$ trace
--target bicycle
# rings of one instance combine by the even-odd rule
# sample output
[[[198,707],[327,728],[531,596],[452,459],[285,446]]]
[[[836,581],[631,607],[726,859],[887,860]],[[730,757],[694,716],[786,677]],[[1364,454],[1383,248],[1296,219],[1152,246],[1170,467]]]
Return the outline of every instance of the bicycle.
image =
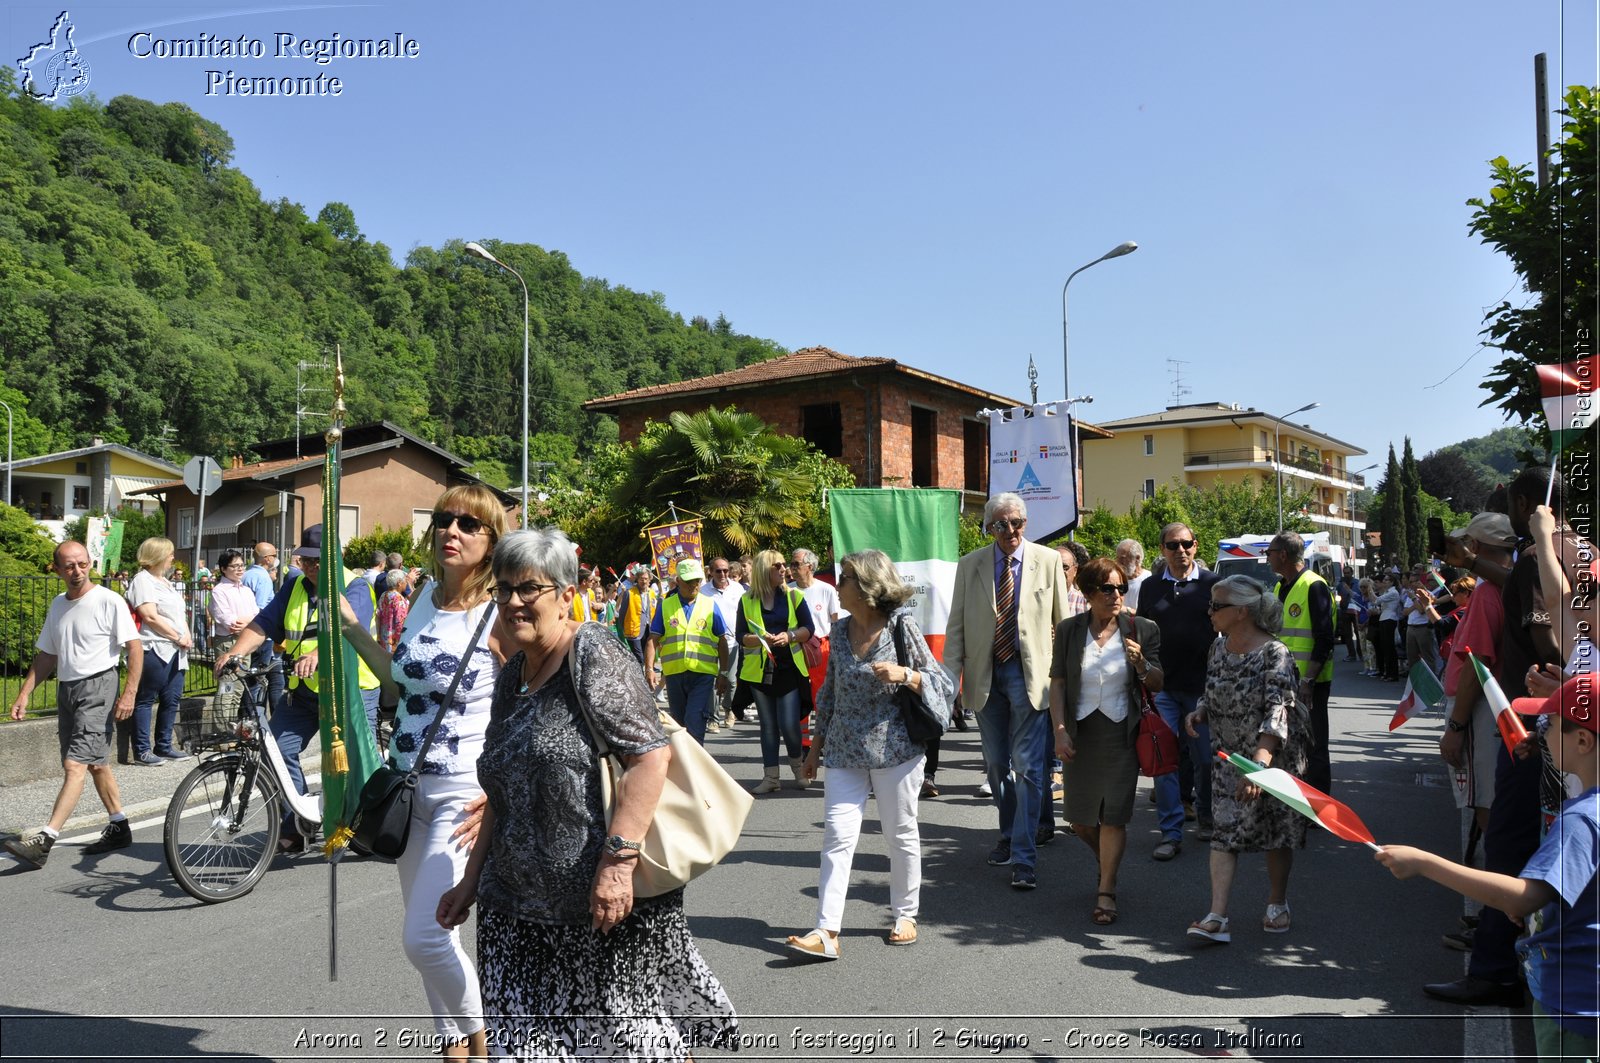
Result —
[[[266,723],[264,678],[283,665],[276,661],[266,667],[252,670],[239,666],[227,670],[219,683],[218,702],[239,693],[239,707],[229,720],[215,711],[198,721],[184,721],[195,729],[186,742],[190,750],[213,749],[179,784],[169,803],[164,826],[164,850],[169,870],[183,891],[204,903],[218,903],[246,895],[261,880],[278,849],[284,803],[302,824],[321,824],[320,794],[299,794],[291,783],[283,756]],[[317,827],[302,827],[301,833],[309,836]]]

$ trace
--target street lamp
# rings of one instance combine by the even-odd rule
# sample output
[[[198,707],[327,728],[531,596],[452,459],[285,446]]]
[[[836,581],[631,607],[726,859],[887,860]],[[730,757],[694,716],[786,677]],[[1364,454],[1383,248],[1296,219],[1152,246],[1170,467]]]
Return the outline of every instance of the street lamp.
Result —
[[[13,422],[12,407],[0,400],[0,405],[5,408],[7,415],[7,441],[6,464],[5,494],[4,501],[6,505],[13,505],[12,486],[12,454]]]
[[[1067,301],[1068,287],[1075,276],[1087,269],[1105,260],[1130,254],[1139,247],[1135,241],[1125,241],[1098,258],[1073,271],[1063,284],[1062,297],[1063,341],[1063,368],[1064,378],[1063,397],[1071,396],[1070,379],[1070,364],[1068,352],[1068,305]],[[1075,440],[1072,458],[1074,464],[1073,475],[1075,492],[1077,491],[1081,467]],[[1068,398],[1069,407],[1073,400]],[[1081,506],[1081,498],[1077,500]]]
[[[529,294],[525,280],[519,272],[496,257],[477,242],[468,242],[463,247],[468,253],[501,267],[517,278],[524,292],[524,328],[522,394],[522,410],[521,527],[527,530],[529,517],[528,471],[529,433]]]
[[[1281,452],[1281,442],[1280,431],[1282,422],[1291,416],[1320,407],[1320,402],[1313,402],[1294,410],[1276,419],[1274,431],[1274,460],[1276,473],[1278,532],[1284,531],[1282,488],[1282,470],[1283,456]]]

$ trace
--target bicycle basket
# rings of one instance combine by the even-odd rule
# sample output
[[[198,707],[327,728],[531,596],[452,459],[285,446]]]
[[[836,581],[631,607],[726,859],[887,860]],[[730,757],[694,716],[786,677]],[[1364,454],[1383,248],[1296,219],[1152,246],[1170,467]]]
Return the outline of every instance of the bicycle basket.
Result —
[[[240,698],[236,691],[229,698],[219,695],[179,699],[179,731],[180,745],[191,752],[204,748],[214,748],[234,741]]]

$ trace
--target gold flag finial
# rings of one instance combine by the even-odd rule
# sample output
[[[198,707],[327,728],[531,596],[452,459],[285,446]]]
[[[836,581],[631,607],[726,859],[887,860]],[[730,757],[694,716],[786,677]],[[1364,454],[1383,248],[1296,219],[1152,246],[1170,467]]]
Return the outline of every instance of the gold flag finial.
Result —
[[[344,400],[345,379],[342,361],[342,350],[340,345],[336,344],[334,371],[334,402],[332,410],[330,427],[325,434],[325,441],[331,445],[338,442],[342,437],[342,432],[346,411]]]

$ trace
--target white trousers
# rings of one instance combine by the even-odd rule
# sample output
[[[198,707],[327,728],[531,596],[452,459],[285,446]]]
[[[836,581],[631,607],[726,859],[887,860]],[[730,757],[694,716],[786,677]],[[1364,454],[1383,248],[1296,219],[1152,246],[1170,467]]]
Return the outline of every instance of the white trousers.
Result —
[[[893,917],[915,918],[918,913],[921,857],[917,808],[926,757],[920,755],[901,765],[879,769],[853,769],[828,767],[823,774],[825,815],[817,927],[836,933],[840,930],[852,865],[869,792],[875,793],[882,830],[887,844],[890,867],[890,907]]]
[[[420,974],[438,1034],[453,1041],[463,1040],[485,1027],[477,970],[462,944],[459,928],[445,932],[435,919],[440,896],[460,880],[470,851],[461,848],[449,835],[465,821],[464,806],[481,793],[475,771],[450,775],[420,774],[407,848],[397,862],[404,909],[402,943],[407,957]]]

